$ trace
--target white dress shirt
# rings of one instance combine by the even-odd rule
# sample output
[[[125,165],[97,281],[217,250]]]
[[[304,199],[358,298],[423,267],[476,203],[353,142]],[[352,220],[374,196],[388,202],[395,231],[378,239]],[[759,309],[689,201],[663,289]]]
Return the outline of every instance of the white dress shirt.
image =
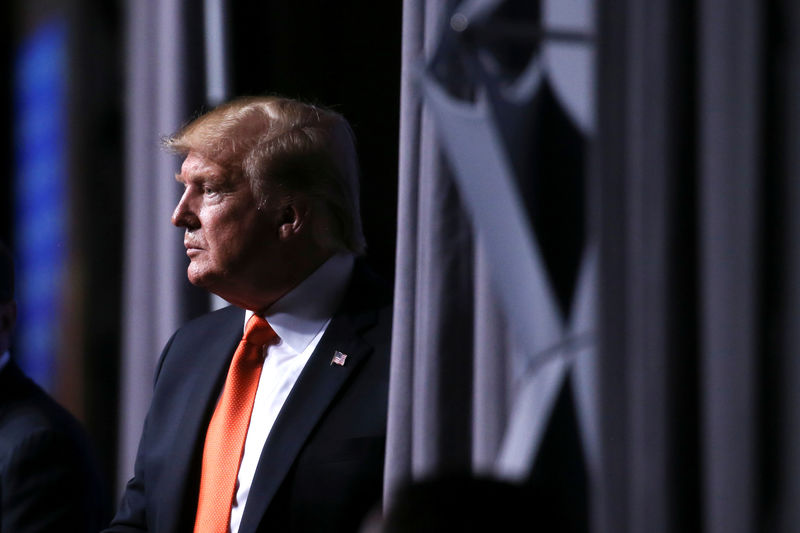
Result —
[[[270,307],[264,316],[280,339],[279,343],[269,346],[262,368],[237,479],[236,492],[231,511],[229,532],[238,533],[239,528],[260,455],[272,427],[283,405],[302,370],[324,333],[346,290],[353,268],[354,256],[347,252],[333,256],[307,278]],[[246,311],[245,325],[252,315],[252,311]]]

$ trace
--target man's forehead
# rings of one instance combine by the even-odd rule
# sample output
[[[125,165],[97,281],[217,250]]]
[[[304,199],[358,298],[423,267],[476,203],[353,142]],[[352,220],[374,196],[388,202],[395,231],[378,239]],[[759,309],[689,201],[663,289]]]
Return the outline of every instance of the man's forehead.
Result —
[[[223,180],[230,180],[234,179],[233,172],[227,167],[218,161],[210,158],[199,152],[194,151],[190,151],[186,156],[176,177],[180,181],[200,177],[208,179]]]

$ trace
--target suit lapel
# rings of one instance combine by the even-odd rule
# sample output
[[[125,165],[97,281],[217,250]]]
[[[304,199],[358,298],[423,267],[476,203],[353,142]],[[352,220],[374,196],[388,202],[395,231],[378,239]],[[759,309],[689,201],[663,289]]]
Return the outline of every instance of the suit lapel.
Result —
[[[204,335],[200,332],[193,337],[203,340],[203,344],[196,346],[190,354],[193,363],[187,366],[197,374],[192,378],[183,381],[189,385],[187,408],[180,420],[177,434],[184,439],[173,447],[170,462],[171,469],[175,473],[164,486],[163,498],[165,502],[174,502],[168,506],[183,512],[161,514],[166,523],[158,529],[165,531],[191,531],[194,521],[199,485],[201,459],[206,430],[225,379],[232,355],[242,335],[243,310],[231,310],[219,326],[221,334],[212,336]]]
[[[344,313],[334,317],[327,330],[302,372],[285,403],[272,429],[262,452],[250,492],[240,528],[240,533],[254,533],[276,493],[310,434],[339,391],[356,369],[371,353],[372,347],[362,340],[357,333],[375,320],[374,312],[369,311],[361,314]],[[348,355],[344,365],[330,364],[336,350]]]

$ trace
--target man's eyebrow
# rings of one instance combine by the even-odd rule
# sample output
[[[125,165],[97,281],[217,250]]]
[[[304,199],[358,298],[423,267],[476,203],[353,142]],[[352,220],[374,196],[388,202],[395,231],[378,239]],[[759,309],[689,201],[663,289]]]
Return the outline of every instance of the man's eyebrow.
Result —
[[[224,176],[220,176],[209,173],[196,174],[189,177],[184,177],[182,173],[174,173],[175,180],[181,183],[184,183],[191,180],[195,182],[200,181],[216,185],[221,185],[227,183],[228,179]]]

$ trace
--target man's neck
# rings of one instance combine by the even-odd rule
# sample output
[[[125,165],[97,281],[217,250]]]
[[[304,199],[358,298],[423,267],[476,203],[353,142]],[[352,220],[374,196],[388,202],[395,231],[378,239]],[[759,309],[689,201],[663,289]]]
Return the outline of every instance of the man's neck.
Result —
[[[282,279],[276,279],[276,275],[266,275],[259,279],[254,280],[246,286],[240,287],[228,296],[219,293],[219,296],[236,306],[262,314],[267,309],[306,280],[332,257],[336,255],[334,251],[325,251],[317,249],[308,251],[308,256],[296,261],[287,260]]]

